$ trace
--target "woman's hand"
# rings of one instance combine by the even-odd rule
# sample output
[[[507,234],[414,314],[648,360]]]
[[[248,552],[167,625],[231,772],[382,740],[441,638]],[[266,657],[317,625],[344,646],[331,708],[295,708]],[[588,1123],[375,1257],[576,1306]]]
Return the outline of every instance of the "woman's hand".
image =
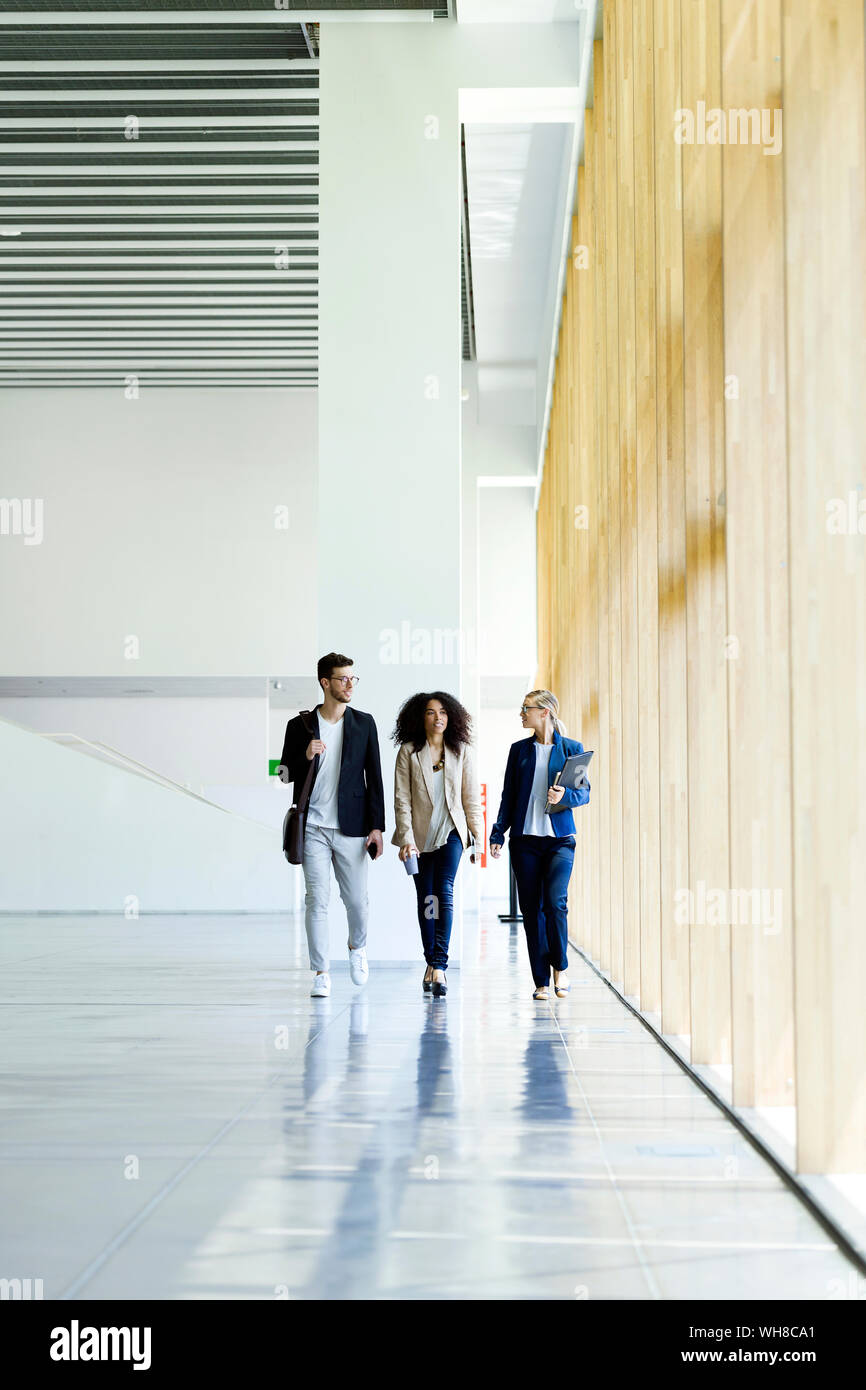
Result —
[[[413,855],[417,856],[418,852],[417,848],[412,842],[401,847],[399,851],[399,858],[401,862],[405,862],[409,857]]]
[[[500,857],[503,846],[500,844],[491,842],[490,849],[491,854],[494,859],[498,859]]]
[[[548,804],[556,804],[564,797],[565,788],[560,785],[549,787],[547,796]]]

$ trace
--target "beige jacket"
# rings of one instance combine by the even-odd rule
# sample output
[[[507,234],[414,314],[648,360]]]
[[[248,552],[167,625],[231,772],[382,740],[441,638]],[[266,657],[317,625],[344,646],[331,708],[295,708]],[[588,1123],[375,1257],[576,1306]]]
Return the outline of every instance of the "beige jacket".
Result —
[[[421,852],[426,841],[433,812],[433,764],[430,746],[426,742],[417,754],[408,743],[401,745],[397,756],[395,770],[395,812],[396,828],[391,842],[399,847],[412,842]],[[465,849],[469,842],[469,831],[475,837],[479,854],[484,846],[484,829],[473,749],[464,743],[458,756],[445,747],[445,791],[447,806]]]

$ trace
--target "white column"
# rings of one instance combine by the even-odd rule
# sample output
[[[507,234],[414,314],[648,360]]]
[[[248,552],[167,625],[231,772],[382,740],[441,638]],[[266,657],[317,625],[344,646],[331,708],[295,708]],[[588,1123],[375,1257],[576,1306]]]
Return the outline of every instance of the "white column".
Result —
[[[460,173],[457,90],[448,65],[429,60],[427,25],[343,24],[321,26],[321,87],[319,485],[319,644],[322,652],[335,649],[352,656],[360,681],[353,700],[374,714],[379,728],[386,796],[387,838],[393,833],[393,746],[388,739],[399,703],[415,690],[460,690]],[[420,953],[413,888],[389,843],[384,860],[370,865],[371,915],[368,950],[371,959],[413,959]],[[345,956],[345,920],[342,912],[332,911],[332,951],[335,961]]]
[[[474,664],[472,614],[461,627],[460,176],[459,103],[462,90],[466,119],[572,119],[580,110],[578,25],[322,24],[320,41],[319,570],[296,601],[311,603],[317,586],[319,651],[341,650],[353,658],[360,678],[354,702],[376,716],[382,751],[389,841],[393,828],[393,747],[388,738],[401,700],[416,690],[461,691],[461,651]],[[420,945],[412,887],[390,844],[384,860],[370,865],[372,913],[368,949],[371,960],[418,959]],[[333,960],[345,956],[345,917],[335,904],[331,915]],[[459,925],[455,923],[451,960],[459,959]],[[475,872],[467,860],[459,874]]]

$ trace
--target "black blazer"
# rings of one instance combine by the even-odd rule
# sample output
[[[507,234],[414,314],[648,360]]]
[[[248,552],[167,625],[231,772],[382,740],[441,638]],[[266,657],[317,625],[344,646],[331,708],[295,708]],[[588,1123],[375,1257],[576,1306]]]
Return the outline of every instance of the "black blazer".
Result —
[[[384,798],[377,730],[373,715],[347,706],[344,715],[343,745],[338,786],[338,817],[340,832],[352,836],[365,836],[373,829],[385,830]],[[281,778],[293,782],[293,801],[297,804],[309,767],[306,749],[312,737],[299,715],[287,723],[281,760]],[[315,767],[314,780],[318,773],[319,755],[313,759]],[[314,731],[317,723],[316,713],[313,709],[311,721]]]

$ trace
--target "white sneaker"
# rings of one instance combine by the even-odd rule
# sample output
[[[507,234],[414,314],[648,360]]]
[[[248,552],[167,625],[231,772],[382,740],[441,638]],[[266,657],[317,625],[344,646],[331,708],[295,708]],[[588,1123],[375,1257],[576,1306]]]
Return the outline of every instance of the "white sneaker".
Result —
[[[369,974],[369,968],[365,948],[353,949],[349,948],[349,963],[352,982],[357,986],[363,985],[367,981]]]
[[[315,975],[311,991],[311,997],[328,997],[330,994],[330,975],[326,972]]]

